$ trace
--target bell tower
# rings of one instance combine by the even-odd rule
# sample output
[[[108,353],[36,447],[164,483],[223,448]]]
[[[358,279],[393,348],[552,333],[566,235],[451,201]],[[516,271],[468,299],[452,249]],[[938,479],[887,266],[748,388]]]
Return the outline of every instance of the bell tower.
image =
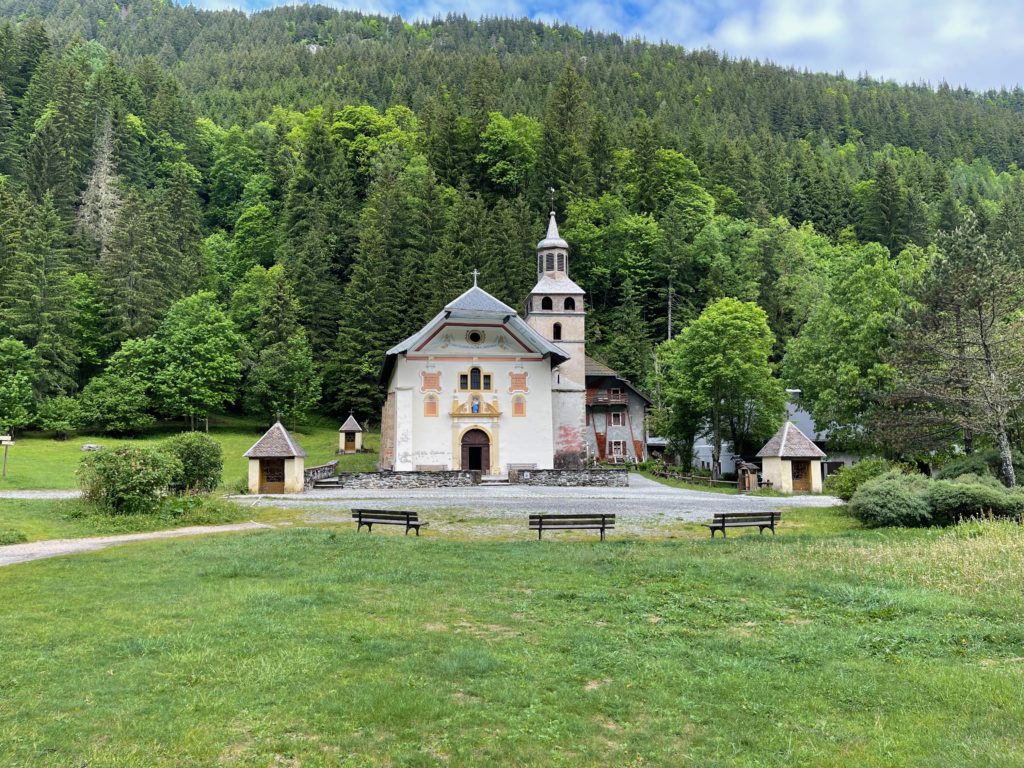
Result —
[[[570,359],[556,369],[561,375],[581,385],[585,385],[585,292],[568,276],[569,258],[568,244],[559,234],[555,211],[551,211],[546,237],[537,244],[537,265],[538,281],[528,297],[526,304],[526,320],[533,328],[570,354]]]
[[[556,468],[581,468],[586,455],[585,430],[586,416],[585,291],[569,278],[569,245],[559,234],[555,212],[551,210],[546,236],[537,245],[537,282],[526,300],[525,320],[531,327],[566,352],[570,358],[552,370],[552,409],[555,453],[554,464]]]

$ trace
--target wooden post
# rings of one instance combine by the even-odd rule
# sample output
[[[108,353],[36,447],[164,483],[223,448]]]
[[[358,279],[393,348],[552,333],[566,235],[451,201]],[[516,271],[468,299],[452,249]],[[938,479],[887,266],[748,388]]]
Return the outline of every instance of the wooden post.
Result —
[[[7,474],[7,470],[8,454],[9,444],[5,442],[4,445],[3,468],[2,473],[3,478],[6,478]]]

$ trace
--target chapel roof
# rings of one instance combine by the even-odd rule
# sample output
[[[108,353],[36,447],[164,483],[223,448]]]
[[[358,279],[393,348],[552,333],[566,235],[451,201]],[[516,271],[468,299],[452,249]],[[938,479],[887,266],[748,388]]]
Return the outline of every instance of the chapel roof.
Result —
[[[278,420],[243,456],[247,458],[283,458],[304,457],[308,454],[297,444],[289,433]]]
[[[537,283],[531,291],[531,295],[545,294],[566,295],[585,295],[585,291],[577,284],[566,275],[555,279],[547,274],[542,274],[539,278]]]
[[[361,432],[363,431],[354,416],[355,415],[350,414],[346,421],[342,425],[339,430],[342,432]]]
[[[523,320],[516,311],[479,287],[475,285],[451,302],[419,331],[387,351],[380,374],[380,381],[385,384],[388,380],[398,355],[405,354],[422,342],[428,339],[436,328],[447,320],[499,320],[522,341],[542,355],[550,358],[552,368],[569,359],[570,355],[558,346],[547,339]]]
[[[551,210],[547,232],[545,238],[538,243],[537,248],[539,250],[554,248],[559,248],[568,249],[568,243],[560,236],[557,224],[555,211]]]
[[[797,427],[790,421],[786,421],[773,436],[757,454],[757,458],[776,457],[791,459],[816,459],[823,458],[827,455],[816,445]]]

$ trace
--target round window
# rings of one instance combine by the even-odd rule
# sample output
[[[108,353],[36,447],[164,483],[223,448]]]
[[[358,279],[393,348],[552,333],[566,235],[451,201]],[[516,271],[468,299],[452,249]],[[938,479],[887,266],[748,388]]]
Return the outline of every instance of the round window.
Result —
[[[484,333],[478,330],[472,330],[467,333],[466,337],[469,342],[473,344],[479,344],[483,342],[485,338]]]

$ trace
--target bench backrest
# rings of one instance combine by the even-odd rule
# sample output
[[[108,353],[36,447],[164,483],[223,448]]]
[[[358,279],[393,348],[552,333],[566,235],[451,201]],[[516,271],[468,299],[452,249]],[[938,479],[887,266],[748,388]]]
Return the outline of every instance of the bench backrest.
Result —
[[[555,526],[564,527],[602,527],[609,528],[614,527],[615,514],[530,514],[529,519],[529,528],[534,529],[541,527]]]
[[[406,522],[414,522],[418,521],[418,513],[411,511],[377,510],[372,509],[352,509],[353,519],[372,519],[376,521],[387,521],[392,520]]]
[[[748,523],[763,522],[778,522],[781,518],[781,513],[773,510],[772,511],[756,512],[724,512],[714,513],[713,520],[714,523],[732,522],[744,522]]]

